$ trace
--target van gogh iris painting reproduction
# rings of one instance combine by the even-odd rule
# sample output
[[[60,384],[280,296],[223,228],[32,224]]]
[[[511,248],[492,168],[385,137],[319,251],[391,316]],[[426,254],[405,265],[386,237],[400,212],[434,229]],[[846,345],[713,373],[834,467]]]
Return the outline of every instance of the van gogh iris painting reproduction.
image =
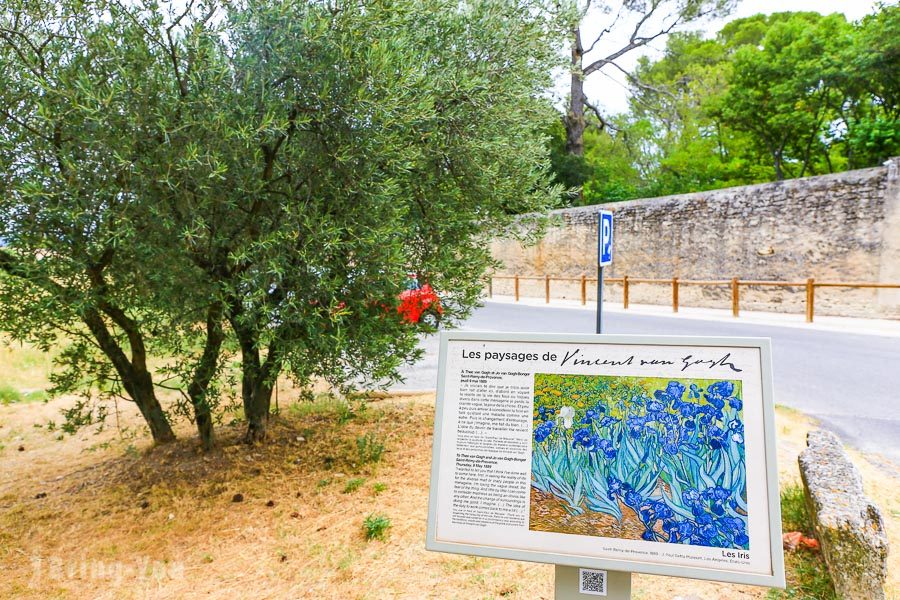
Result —
[[[542,374],[535,374],[530,530],[749,550],[743,408],[741,381]]]

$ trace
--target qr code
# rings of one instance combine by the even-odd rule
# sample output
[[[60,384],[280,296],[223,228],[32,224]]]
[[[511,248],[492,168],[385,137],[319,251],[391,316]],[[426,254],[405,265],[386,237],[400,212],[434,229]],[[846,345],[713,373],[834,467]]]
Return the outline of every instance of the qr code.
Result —
[[[579,593],[602,596],[607,596],[607,572],[601,570],[583,569],[579,569],[580,579]]]

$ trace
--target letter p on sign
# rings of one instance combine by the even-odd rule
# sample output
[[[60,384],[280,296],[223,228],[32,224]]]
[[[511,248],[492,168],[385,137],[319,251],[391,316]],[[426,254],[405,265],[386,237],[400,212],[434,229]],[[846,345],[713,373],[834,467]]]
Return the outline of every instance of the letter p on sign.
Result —
[[[613,215],[611,211],[600,211],[598,215],[598,260],[599,266],[606,266],[611,264],[612,258],[613,232]]]

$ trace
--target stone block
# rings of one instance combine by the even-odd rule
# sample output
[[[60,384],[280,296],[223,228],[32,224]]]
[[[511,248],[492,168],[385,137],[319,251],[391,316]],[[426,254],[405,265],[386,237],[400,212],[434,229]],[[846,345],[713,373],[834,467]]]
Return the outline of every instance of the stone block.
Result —
[[[861,475],[850,460],[838,438],[833,433],[815,429],[807,435],[807,448],[800,454],[799,465],[807,500],[814,523],[815,531],[838,596],[850,600],[885,600],[884,585],[887,573],[888,542],[882,515],[877,506],[864,495]]]

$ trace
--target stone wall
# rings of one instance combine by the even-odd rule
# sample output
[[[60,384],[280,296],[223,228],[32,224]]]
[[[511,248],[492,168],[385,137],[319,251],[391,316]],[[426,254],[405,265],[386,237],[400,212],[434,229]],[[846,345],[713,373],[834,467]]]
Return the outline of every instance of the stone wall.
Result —
[[[811,276],[818,281],[900,283],[900,182],[896,171],[900,159],[894,159],[888,166],[751,186],[561,210],[554,213],[555,223],[540,243],[527,248],[511,240],[494,240],[492,253],[505,264],[504,274],[577,277],[584,273],[594,275],[597,247],[597,209],[612,209],[615,219],[614,262],[604,273],[611,277],[722,280],[734,277],[749,280],[804,281]],[[900,318],[900,290],[816,288],[816,314]],[[803,313],[805,300],[804,287],[789,288],[741,287],[741,309]],[[680,303],[684,306],[731,308],[730,286],[680,286]],[[630,301],[634,303],[662,304],[671,302],[671,286],[655,284],[631,284]],[[553,297],[580,298],[580,284],[553,282]],[[544,281],[521,282],[522,295],[544,296]],[[494,294],[512,294],[511,281],[494,281]],[[621,301],[621,285],[608,285],[604,292],[611,301]]]

